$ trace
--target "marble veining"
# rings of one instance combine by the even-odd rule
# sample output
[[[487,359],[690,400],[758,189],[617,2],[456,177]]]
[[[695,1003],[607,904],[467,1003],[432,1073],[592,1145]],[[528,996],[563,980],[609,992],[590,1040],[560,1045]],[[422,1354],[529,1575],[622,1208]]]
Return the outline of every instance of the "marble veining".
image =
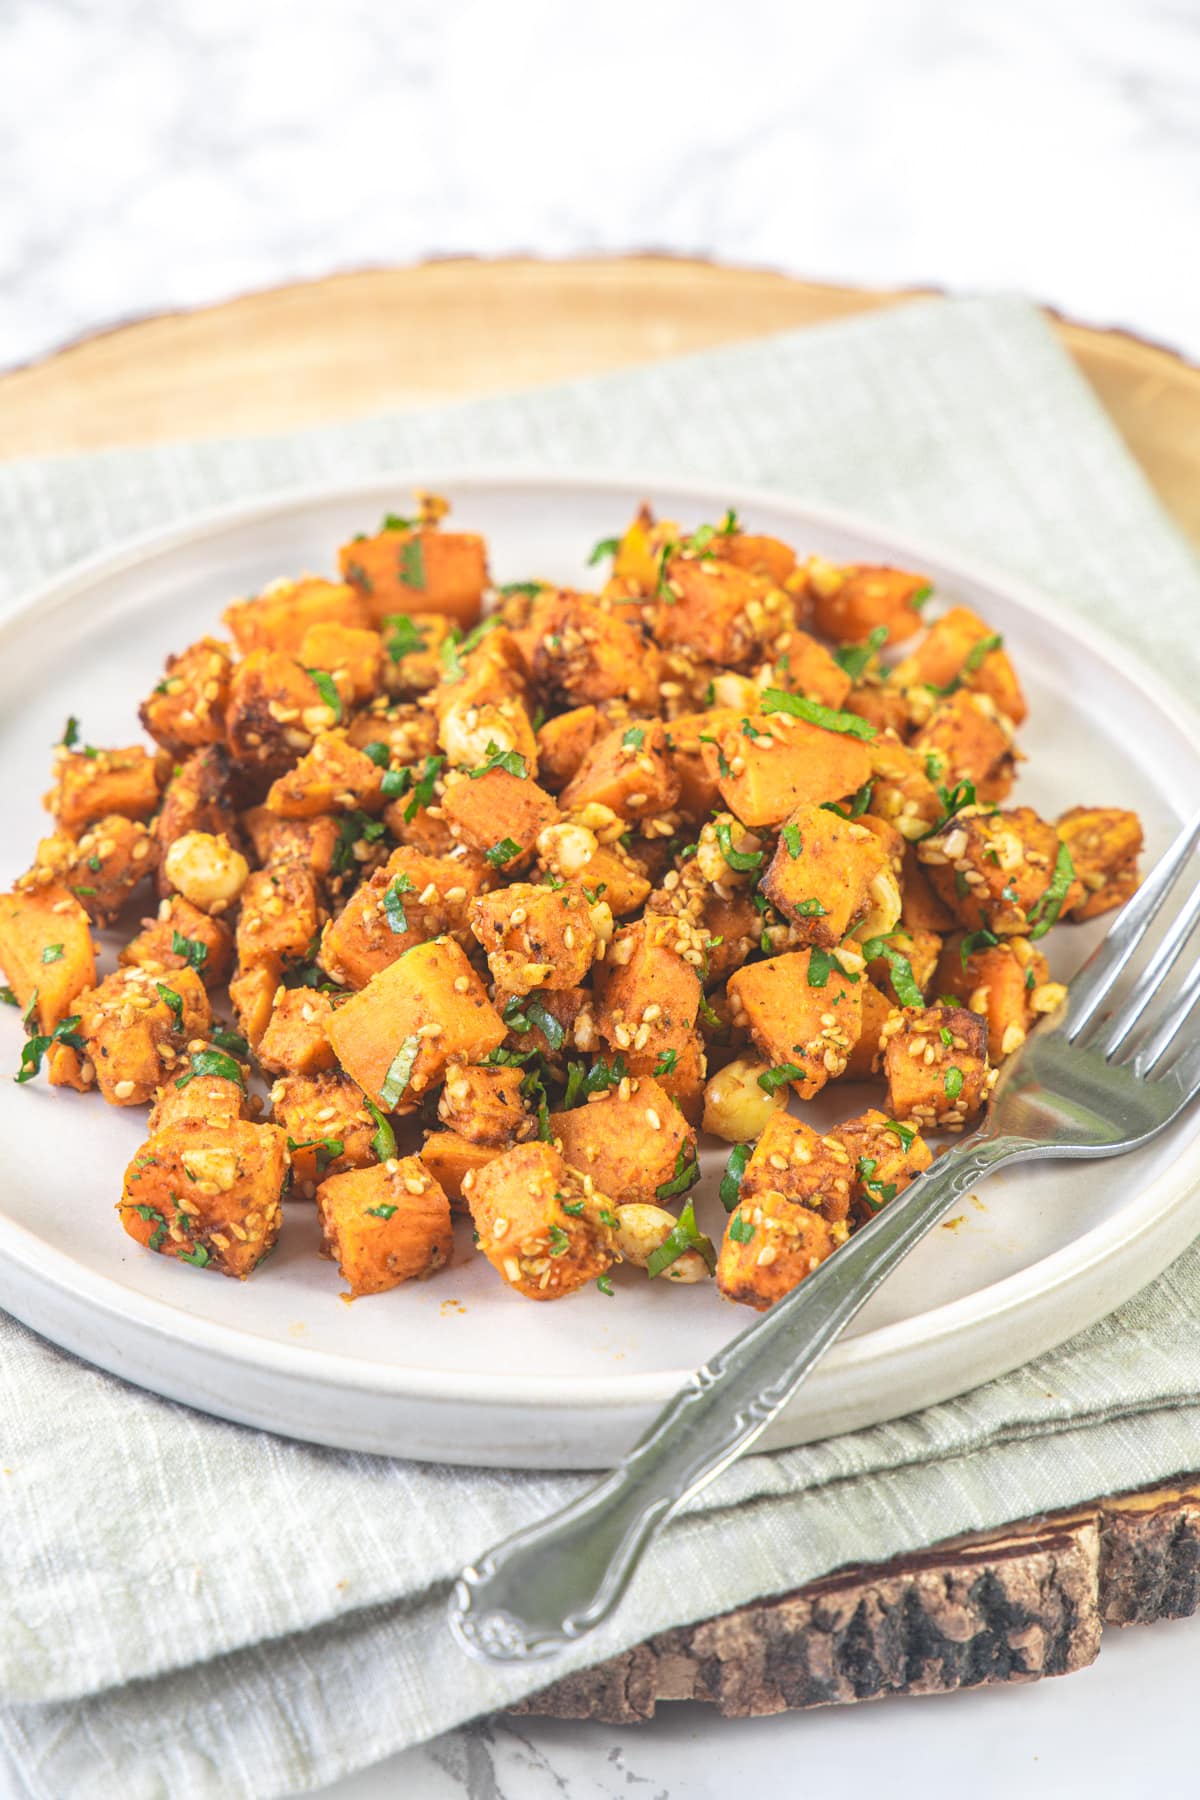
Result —
[[[833,280],[1023,289],[1091,322],[1124,325],[1200,356],[1195,229],[1200,210],[1200,9],[1193,0],[1010,0],[992,7],[955,0],[747,0],[607,0],[603,7],[566,7],[553,0],[342,0],[336,5],[276,0],[6,0],[0,29],[0,367],[36,357],[76,336],[129,318],[345,268],[457,252],[564,254],[649,248],[711,255]]]

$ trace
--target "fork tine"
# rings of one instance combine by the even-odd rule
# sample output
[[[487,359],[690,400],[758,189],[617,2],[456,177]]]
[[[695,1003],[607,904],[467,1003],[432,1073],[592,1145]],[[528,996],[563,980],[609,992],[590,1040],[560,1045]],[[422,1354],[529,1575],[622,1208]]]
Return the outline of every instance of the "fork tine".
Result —
[[[1151,1033],[1135,1052],[1131,1066],[1135,1075],[1142,1077],[1149,1075],[1171,1044],[1200,996],[1200,958],[1193,965],[1180,991]]]
[[[1200,839],[1200,812],[1196,813],[1180,832],[1162,859],[1158,862],[1132,899],[1123,907],[1105,939],[1072,982],[1066,1033],[1068,1041],[1075,1042],[1090,1022],[1133,955]]]
[[[1092,1038],[1089,1047],[1102,1050],[1108,1060],[1113,1058],[1159,991],[1167,974],[1182,952],[1200,917],[1200,884],[1192,890],[1186,904],[1176,917],[1125,1002],[1116,1013]]]

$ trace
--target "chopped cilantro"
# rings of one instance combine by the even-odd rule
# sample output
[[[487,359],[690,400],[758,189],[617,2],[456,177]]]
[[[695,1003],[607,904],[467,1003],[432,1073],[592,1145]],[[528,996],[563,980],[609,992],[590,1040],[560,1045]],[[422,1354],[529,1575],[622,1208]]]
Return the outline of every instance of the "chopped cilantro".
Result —
[[[207,962],[208,954],[208,946],[202,941],[184,936],[177,930],[173,930],[171,949],[174,955],[183,957],[188,966],[197,971],[201,970]]]
[[[907,1152],[917,1134],[915,1129],[895,1120],[887,1120],[881,1128],[898,1137],[903,1149]]]
[[[413,590],[425,591],[426,585],[426,573],[422,541],[418,536],[409,539],[400,547],[397,572],[401,585]]]
[[[886,937],[876,936],[864,941],[861,946],[864,957],[869,962],[882,957],[888,963],[897,1000],[902,1007],[923,1009],[925,1005],[924,996],[914,976],[910,960],[891,945]]]
[[[614,558],[618,552],[620,541],[617,537],[600,539],[594,546],[587,560],[588,566],[594,566],[604,560]]]
[[[389,1111],[397,1105],[408,1085],[420,1050],[421,1038],[415,1033],[406,1037],[390,1065],[379,1091],[380,1100]]]
[[[370,1099],[364,1096],[364,1104],[377,1129],[371,1141],[371,1147],[380,1162],[386,1162],[395,1156],[397,1147],[394,1131],[389,1121]]]
[[[757,1079],[759,1087],[769,1095],[773,1095],[791,1082],[806,1079],[806,1070],[800,1065],[789,1062],[774,1066],[760,1074]]]
[[[485,858],[494,867],[502,867],[521,854],[521,846],[507,836],[484,852]]]
[[[678,1151],[672,1177],[657,1186],[656,1193],[659,1198],[666,1199],[676,1197],[687,1192],[700,1179],[700,1169],[693,1146],[686,1143],[681,1145]]]
[[[659,1053],[652,1072],[654,1076],[673,1073],[676,1067],[677,1059],[677,1052],[673,1049],[667,1049]]]
[[[241,1067],[232,1057],[222,1051],[214,1049],[204,1049],[191,1055],[189,1071],[174,1082],[176,1089],[182,1089],[197,1077],[217,1077],[235,1082],[245,1092],[245,1081]]]
[[[62,943],[45,946],[42,951],[41,960],[43,964],[51,964],[63,959],[64,953],[64,947]]]
[[[736,872],[744,873],[756,870],[761,866],[765,855],[762,851],[750,852],[734,849],[732,842],[732,829],[729,820],[720,819],[715,826],[715,834],[723,857],[728,866]]]
[[[711,1274],[716,1268],[716,1254],[710,1239],[699,1231],[696,1223],[693,1204],[690,1199],[684,1207],[673,1229],[665,1240],[650,1256],[646,1265],[649,1278],[655,1278],[687,1252],[695,1250],[702,1258]]]
[[[954,1100],[961,1094],[964,1082],[963,1071],[956,1065],[952,1065],[947,1069],[944,1079],[944,1091],[949,1099]]]
[[[794,824],[786,824],[783,828],[781,835],[789,856],[792,860],[799,858],[803,850],[803,839],[799,828]]]
[[[485,760],[483,764],[466,772],[469,779],[476,780],[486,775],[496,769],[500,769],[519,779],[527,779],[528,771],[525,757],[515,750],[504,751],[493,741],[489,741],[485,753]]]
[[[1065,843],[1060,843],[1051,880],[1046,890],[1029,910],[1027,916],[1033,927],[1029,934],[1030,941],[1039,939],[1046,934],[1059,917],[1063,902],[1074,878],[1075,871],[1070,851]]]
[[[965,971],[969,957],[979,950],[997,946],[1000,940],[994,933],[985,927],[977,931],[969,933],[965,936],[960,947],[960,955],[962,967]]]
[[[729,1236],[735,1243],[746,1244],[752,1240],[755,1234],[755,1228],[739,1210],[732,1218],[729,1225]]]
[[[399,935],[408,931],[409,926],[402,895],[414,891],[414,883],[406,873],[400,873],[392,879],[383,896],[383,910],[392,934]]]
[[[719,1189],[719,1196],[727,1213],[732,1211],[738,1204],[740,1184],[752,1151],[752,1146],[747,1143],[741,1143],[734,1146],[729,1156]]]
[[[595,1285],[601,1293],[608,1297],[612,1297],[614,1293],[614,1289],[611,1276],[606,1273],[597,1277]]]
[[[638,726],[633,726],[624,732],[621,742],[623,747],[628,747],[639,750],[643,747],[645,736],[645,728]]]
[[[406,613],[394,613],[386,616],[383,622],[385,631],[384,648],[392,661],[397,662],[410,655],[426,651],[429,625],[419,625]]]
[[[391,1218],[398,1209],[395,1204],[387,1203],[382,1203],[378,1205],[366,1207],[364,1211],[368,1215],[377,1217],[385,1221]]]
[[[343,716],[342,702],[335,682],[331,674],[324,670],[316,668],[308,668],[306,671],[318,689],[323,701],[333,712],[335,723],[341,723]]]
[[[874,628],[863,642],[856,644],[844,644],[835,649],[833,653],[836,662],[854,683],[859,683],[880,647],[888,640],[888,628],[885,624]]]
[[[156,983],[156,990],[159,996],[169,1008],[175,1018],[175,1029],[181,1029],[183,1021],[183,1000],[177,991],[162,983]]]
[[[801,695],[795,695],[776,688],[767,688],[762,696],[761,709],[764,714],[785,713],[825,729],[865,740],[873,740],[877,735],[876,727],[857,715],[828,708]]]

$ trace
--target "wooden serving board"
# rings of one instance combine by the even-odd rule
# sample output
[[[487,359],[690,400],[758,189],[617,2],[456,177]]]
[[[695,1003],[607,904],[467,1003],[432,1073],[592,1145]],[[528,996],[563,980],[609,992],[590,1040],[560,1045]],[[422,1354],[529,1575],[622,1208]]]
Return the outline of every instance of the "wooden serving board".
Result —
[[[0,457],[96,449],[168,439],[281,431],[328,419],[572,378],[912,301],[921,294],[872,292],[799,282],[774,273],[654,257],[568,262],[445,260],[408,269],[363,271],[245,297],[213,308],[143,320],[90,337],[0,379]],[[650,1717],[661,1699],[703,1700],[732,1716],[1063,1674],[1095,1659],[1104,1627],[1192,1614],[1200,1604],[1200,1474],[1182,1473],[1172,1485],[1014,1524],[997,1533],[950,1541],[889,1564],[841,1569],[808,1586],[660,1636],[615,1659],[553,1685],[518,1710],[625,1723]],[[1200,371],[1169,352],[1120,333],[1089,329],[1055,317],[1051,321],[1177,523],[1200,546]]]

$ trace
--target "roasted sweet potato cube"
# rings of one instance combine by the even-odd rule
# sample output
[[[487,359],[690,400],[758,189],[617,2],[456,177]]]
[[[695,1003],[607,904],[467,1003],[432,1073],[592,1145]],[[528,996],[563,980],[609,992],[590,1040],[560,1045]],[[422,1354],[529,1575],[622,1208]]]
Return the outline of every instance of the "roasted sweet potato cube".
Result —
[[[895,1001],[883,992],[864,975],[859,982],[862,1010],[859,1034],[850,1050],[844,1071],[845,1079],[853,1081],[869,1079],[877,1073],[881,1051],[881,1036],[883,1028],[895,1008]]]
[[[1082,884],[1072,876],[1069,858],[1055,830],[1027,806],[992,813],[968,806],[957,813],[939,833],[921,841],[916,850],[937,895],[968,932],[986,928],[998,936],[1043,934],[1065,909],[1069,909],[1083,894]]]
[[[416,944],[441,935],[460,923],[461,909],[446,904],[437,882],[465,895],[467,890],[458,877],[457,866],[404,846],[392,858],[352,895],[339,915],[324,927],[319,955],[320,963],[338,983],[359,988]]]
[[[247,1096],[241,1079],[214,1074],[195,1074],[181,1086],[177,1086],[178,1074],[174,1071],[164,1071],[164,1079],[148,1117],[148,1134],[153,1135],[185,1121],[194,1120],[204,1121],[213,1126],[232,1123],[245,1116]],[[183,1073],[187,1074],[187,1065],[183,1065]]]
[[[580,595],[565,593],[555,594],[545,607],[541,634],[533,651],[532,672],[535,685],[549,712],[613,700],[625,700],[632,710],[657,711],[660,656],[633,622],[621,615],[632,609],[604,607]]]
[[[594,1189],[593,1180],[571,1167],[553,1146],[538,1140],[511,1148],[464,1178],[463,1186],[478,1235],[479,1248],[508,1283],[527,1298],[543,1301],[562,1297],[605,1273],[616,1259],[612,1201]]]
[[[550,1114],[552,1136],[569,1166],[591,1177],[597,1187],[619,1205],[635,1201],[659,1204],[672,1196],[659,1193],[696,1161],[696,1134],[675,1106],[669,1093],[651,1076],[625,1078],[616,1088],[609,1087],[583,1105]]]
[[[187,1045],[208,1035],[212,1016],[204,986],[195,971],[185,967],[162,979],[137,966],[115,971],[78,999],[79,1033],[86,1046],[86,1058],[94,1067],[97,1086],[104,1099],[115,1106],[141,1105],[152,1101],[161,1082],[188,1078]]]
[[[927,761],[896,738],[883,734],[869,746],[871,783],[869,811],[887,821],[909,842],[917,841],[930,832],[944,814],[943,795],[939,791],[941,765],[937,758]],[[930,778],[930,768],[937,772],[937,779]]]
[[[955,928],[955,915],[934,890],[929,877],[929,870],[921,863],[915,843],[907,843],[900,880],[902,897],[901,922],[909,931],[926,930],[944,935]]]
[[[144,923],[144,928],[118,953],[118,962],[125,966],[137,966],[156,976],[187,967],[194,968],[209,989],[222,986],[228,977],[233,963],[233,934],[226,923],[201,911],[180,895],[173,895],[160,903],[156,917]]]
[[[300,820],[284,819],[261,805],[244,811],[242,819],[256,858],[263,868],[271,868],[290,862],[298,862],[307,868],[318,882],[327,882],[336,871],[333,865],[344,856],[344,819],[327,816]]]
[[[521,1067],[509,1065],[468,1065],[452,1063],[447,1067],[445,1083],[438,1104],[438,1116],[448,1128],[470,1141],[500,1149],[537,1135],[537,1118],[527,1110],[522,1093],[525,1072]]]
[[[847,1152],[841,1144],[823,1138],[807,1124],[780,1110],[770,1115],[747,1164],[740,1186],[740,1197],[753,1218],[753,1202],[761,1195],[774,1191],[795,1204],[813,1209],[832,1225],[846,1219],[851,1205],[852,1173]]]
[[[894,901],[898,913],[899,893],[884,846],[869,828],[810,803],[798,807],[786,822],[761,885],[770,902],[791,921],[800,942],[832,948],[875,906]]]
[[[966,607],[954,607],[937,619],[914,649],[892,671],[892,684],[901,690],[915,686],[948,692],[960,686],[989,696],[996,708],[1017,726],[1027,717],[1027,707],[1013,665],[1002,647],[1003,639]]]
[[[736,709],[713,707],[702,712],[682,714],[671,720],[668,735],[671,760],[680,784],[676,808],[685,818],[696,821],[705,819],[722,803],[718,780],[718,759],[715,754],[709,759],[705,758],[704,747],[707,742],[716,743],[722,730],[737,724],[740,717]]]
[[[881,566],[851,565],[840,568],[813,558],[807,568],[809,590],[813,598],[815,627],[821,635],[841,643],[860,643],[878,627],[885,626],[889,642],[898,643],[914,635],[921,628],[920,604],[932,590],[926,576]]]
[[[166,773],[165,763],[139,746],[121,749],[72,751],[61,747],[56,753],[55,770],[56,786],[46,797],[46,804],[63,830],[77,837],[87,826],[112,813],[142,821],[149,819],[159,805],[161,779]]]
[[[393,767],[417,765],[437,749],[437,724],[431,712],[421,706],[404,701],[387,701],[381,697],[353,716],[346,728],[347,741],[371,755],[381,768],[386,766],[380,755],[380,745],[388,752]]]
[[[236,806],[234,770],[227,748],[221,742],[191,752],[175,769],[163,792],[162,805],[152,827],[159,852],[159,893],[164,896],[172,891],[161,863],[172,843],[189,832],[202,832],[215,836],[224,835],[235,845],[240,844],[241,836]]]
[[[388,693],[405,698],[413,698],[434,689],[444,676],[443,647],[457,628],[448,616],[410,609],[388,613],[377,622],[385,654],[383,680]]]
[[[932,1152],[916,1130],[890,1119],[878,1109],[870,1109],[838,1126],[825,1138],[826,1145],[839,1145],[848,1155],[852,1171],[852,1199],[857,1217],[864,1222],[906,1188],[915,1177],[929,1167],[932,1161]]]
[[[77,997],[95,984],[96,972],[89,918],[80,900],[62,885],[50,884],[19,888],[0,897],[0,967],[23,1012],[33,1004],[39,1033],[48,1035],[61,1020],[72,1014]]]
[[[598,1031],[615,1049],[655,1056],[672,1049],[681,1052],[692,1042],[702,991],[700,982],[708,936],[681,917],[657,914],[622,928],[612,940],[604,963],[598,966],[598,1002],[595,1019]]]
[[[652,890],[641,863],[632,857],[619,842],[601,845],[590,830],[569,820],[550,826],[538,836],[537,869],[557,880],[576,880],[591,902],[603,901],[615,918],[640,910]]]
[[[727,991],[734,1025],[748,1030],[763,1057],[781,1077],[785,1075],[800,1098],[809,1100],[832,1078],[842,1076],[861,1026],[862,1002],[859,983],[849,981],[834,959],[806,950],[788,953],[739,969],[729,980]]]
[[[574,777],[604,726],[602,717],[595,706],[591,704],[574,708],[546,721],[537,732],[537,762],[539,782],[552,793],[559,793]]]
[[[986,695],[960,689],[937,704],[925,725],[913,737],[911,747],[938,781],[948,786],[966,779],[974,784],[982,799],[1002,798],[1011,783],[1013,768],[1013,726]]]
[[[240,1279],[247,1277],[277,1240],[281,1218],[281,1196],[288,1171],[284,1135],[276,1126],[242,1120],[214,1122],[189,1118],[151,1136],[127,1168],[119,1212],[124,1229],[147,1248]]]
[[[649,1052],[629,1050],[626,1057],[631,1077],[652,1076],[678,1108],[689,1124],[696,1128],[700,1125],[704,1102],[704,1091],[708,1071],[704,1041],[698,1032],[692,1031],[678,1046]]]
[[[97,821],[77,840],[62,832],[40,841],[33,870],[23,884],[40,885],[48,880],[68,889],[76,896],[93,922],[106,923],[118,914],[144,879],[152,874],[158,862],[158,843],[147,825],[115,814]]]
[[[560,800],[564,808],[580,808],[594,804],[603,805],[627,820],[654,818],[669,811],[678,796],[681,783],[668,753],[665,726],[654,718],[619,727],[599,738],[583,759],[582,765],[564,790]]]
[[[766,646],[794,626],[794,609],[789,599],[772,580],[707,552],[697,555],[685,552],[667,557],[654,624],[655,641],[665,648],[678,647],[726,667],[749,668],[762,658]]]
[[[259,964],[238,972],[229,982],[229,996],[241,1032],[255,1052],[268,1027],[273,1009],[275,995],[281,982],[282,967],[277,961]]]
[[[670,520],[656,520],[651,507],[643,503],[634,519],[619,539],[613,562],[612,575],[614,580],[624,583],[630,591],[652,596],[660,583],[662,551],[679,541],[682,534],[679,524]]]
[[[441,1078],[449,1061],[479,1062],[503,1043],[507,1029],[458,943],[444,938],[415,947],[371,979],[367,986],[334,1011],[327,1030],[342,1066],[378,1106],[387,1111],[410,1111]]]
[[[785,713],[757,713],[717,732],[717,744],[705,744],[705,759],[728,808],[749,828],[783,824],[800,804],[841,800],[861,788],[870,774],[871,760],[867,745],[857,737],[823,728]]]
[[[939,960],[933,987],[938,996],[957,998],[987,1021],[989,1057],[996,1064],[1019,1048],[1039,1014],[1053,1011],[1066,995],[1062,984],[1050,982],[1047,959],[1024,937],[1010,937],[972,949],[960,936],[947,943]]]
[[[787,544],[770,536],[739,531],[727,534],[724,530],[721,534],[720,553],[722,559],[750,572],[767,576],[775,586],[781,587],[796,574],[796,554]]]
[[[271,1090],[274,1121],[284,1130],[296,1188],[301,1196],[311,1198],[315,1184],[325,1175],[367,1166],[377,1160],[372,1142],[378,1129],[357,1086],[336,1071],[309,1075],[289,1074],[276,1081]]]
[[[269,810],[287,818],[308,818],[362,809],[373,813],[383,807],[382,771],[370,757],[346,741],[340,733],[324,733],[290,770],[274,781],[264,801]]]
[[[486,545],[477,534],[420,529],[385,529],[374,536],[355,539],[339,550],[339,568],[344,577],[363,598],[372,621],[381,624],[389,614],[408,611],[445,616],[467,627],[479,618],[488,577]]]
[[[579,985],[592,967],[597,941],[589,904],[581,886],[570,882],[554,888],[518,882],[476,897],[470,906],[470,928],[485,950],[498,993],[522,995],[536,988],[571,988]]]
[[[316,1192],[325,1253],[334,1259],[352,1297],[382,1292],[411,1279],[425,1279],[453,1260],[454,1242],[448,1197],[418,1155],[374,1167],[325,1177]]]
[[[351,704],[360,706],[375,697],[382,688],[385,657],[383,638],[378,630],[325,621],[309,626],[299,647],[299,661],[308,669],[316,668],[331,674],[340,691],[346,686]]]
[[[255,1051],[262,1067],[271,1073],[311,1075],[332,1070],[337,1063],[328,1038],[327,1025],[333,1005],[326,993],[305,986],[276,993],[269,1021]]]
[[[247,779],[266,783],[284,773],[311,747],[315,734],[333,727],[338,721],[338,709],[330,705],[314,678],[292,657],[278,650],[253,649],[233,670],[226,712],[228,748],[240,773]]]
[[[481,1168],[499,1154],[502,1147],[474,1142],[456,1131],[439,1130],[426,1133],[420,1157],[448,1197],[453,1211],[464,1212],[469,1211],[463,1192],[463,1183],[468,1173]]]
[[[910,929],[900,926],[885,934],[885,954],[869,961],[868,970],[873,982],[897,1005],[911,1003],[911,998],[901,990],[907,986],[907,974],[911,973],[913,980],[923,996],[927,993],[933,980],[942,946],[942,939],[939,934],[919,928]]]
[[[456,771],[447,775],[441,807],[452,840],[484,854],[496,869],[507,869],[531,856],[540,832],[559,818],[555,800],[531,779],[518,777],[497,766],[477,779]]]
[[[912,723],[912,710],[909,697],[892,683],[869,673],[852,686],[841,704],[842,709],[852,713],[874,727],[880,738],[889,733],[902,740],[907,735]]]
[[[987,1064],[987,1021],[965,1008],[935,1007],[897,1010],[883,1028],[883,1070],[888,1082],[889,1112],[897,1120],[925,1128],[959,1130],[984,1105],[996,1077]]]
[[[359,593],[351,587],[312,576],[295,580],[286,579],[275,582],[256,597],[232,603],[222,615],[243,657],[261,649],[296,656],[307,632],[317,624],[333,624],[354,629],[372,623]]]
[[[769,685],[810,699],[834,710],[842,709],[852,688],[852,678],[825,647],[806,632],[793,627],[771,646],[774,657]]]
[[[232,661],[230,646],[207,636],[167,660],[164,677],[139,708],[139,720],[149,735],[173,756],[179,757],[199,747],[220,742],[224,736],[224,709],[228,698]]]
[[[1057,821],[1057,832],[1071,854],[1075,872],[1083,889],[1082,897],[1069,908],[1070,918],[1083,921],[1123,904],[1138,887],[1137,863],[1143,847],[1143,834],[1138,814],[1123,809],[1077,806],[1063,813]]]
[[[845,1238],[845,1222],[832,1227],[821,1214],[770,1190],[740,1203],[728,1220],[717,1263],[717,1287],[725,1298],[763,1311],[790,1291],[819,1266]]]
[[[244,971],[259,966],[276,966],[304,962],[312,956],[321,922],[314,882],[309,871],[296,862],[252,872],[242,892],[236,942],[239,967]]]

